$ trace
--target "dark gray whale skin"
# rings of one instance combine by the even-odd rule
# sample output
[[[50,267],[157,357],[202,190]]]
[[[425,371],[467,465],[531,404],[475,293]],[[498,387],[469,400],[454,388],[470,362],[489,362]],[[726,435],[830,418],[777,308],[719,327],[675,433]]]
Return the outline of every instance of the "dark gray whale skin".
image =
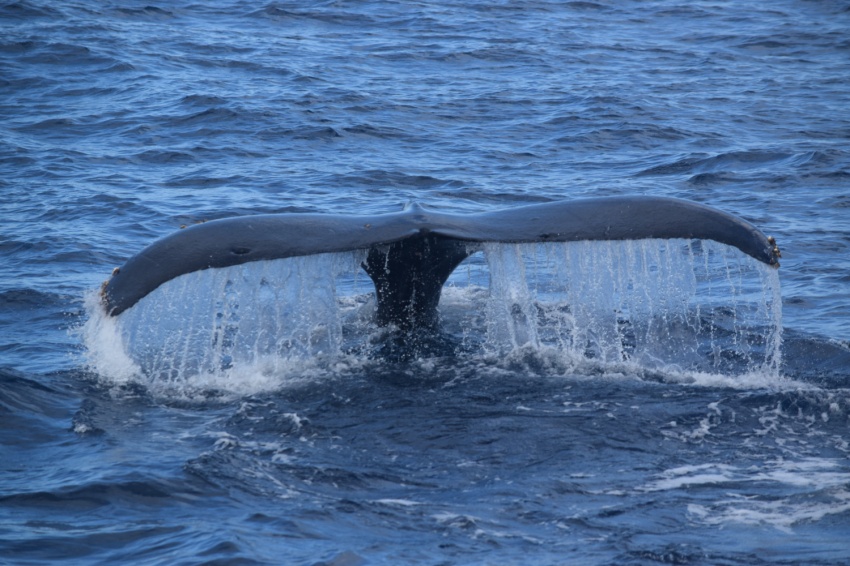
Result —
[[[378,323],[410,327],[435,325],[441,289],[454,268],[483,242],[511,242],[516,243],[679,238],[714,240],[734,247],[764,263],[778,267],[779,250],[772,241],[751,224],[735,216],[698,203],[673,198],[636,196],[560,201],[473,214],[442,213],[417,204],[408,205],[402,212],[367,216],[346,216],[326,214],[277,214],[234,217],[195,225],[160,239],[129,259],[104,285],[102,293],[106,313],[116,317],[165,282],[186,273],[256,261],[360,249],[369,250],[364,267],[376,285]]]

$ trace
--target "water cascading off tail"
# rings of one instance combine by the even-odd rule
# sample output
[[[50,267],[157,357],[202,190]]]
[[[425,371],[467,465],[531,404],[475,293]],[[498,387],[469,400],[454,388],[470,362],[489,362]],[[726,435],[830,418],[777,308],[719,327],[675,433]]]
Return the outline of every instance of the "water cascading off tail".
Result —
[[[211,376],[216,383],[235,367],[251,367],[272,374],[285,372],[293,363],[338,356],[343,348],[343,301],[369,277],[358,272],[366,253],[358,251],[295,257],[192,272],[169,281],[118,317],[107,317],[98,308],[91,316],[84,333],[92,364],[99,373],[116,374],[115,359],[125,359],[124,366],[133,363],[136,371],[149,380],[178,382],[197,375]]]
[[[488,334],[487,347],[498,351],[515,348],[555,349],[575,360],[593,361],[604,367],[626,366],[677,373],[702,372],[733,375],[759,373],[768,378],[779,375],[781,360],[781,298],[777,271],[723,244],[707,241],[649,239],[633,241],[608,241],[526,244],[485,244],[484,249],[491,276],[487,322]]]
[[[777,271],[726,245],[708,241],[654,240],[520,244],[484,243],[484,263],[476,255],[466,260],[477,273],[464,284],[453,275],[453,308],[442,308],[442,317],[464,319],[464,312],[484,313],[485,324],[462,329],[483,352],[507,352],[517,349],[555,352],[572,362],[587,362],[600,369],[715,373],[730,376],[756,372],[779,376],[781,312]],[[205,375],[218,385],[231,378],[233,368],[258,368],[270,375],[298,372],[318,360],[331,363],[346,356],[368,356],[371,341],[382,332],[373,323],[372,282],[361,269],[366,251],[301,256],[191,272],[168,282],[114,319],[93,313],[87,340],[95,369],[101,374],[112,372],[103,361],[116,358],[114,351],[104,355],[103,344],[115,344],[145,381],[176,382]],[[478,289],[490,285],[483,303]],[[466,298],[458,309],[456,297]]]

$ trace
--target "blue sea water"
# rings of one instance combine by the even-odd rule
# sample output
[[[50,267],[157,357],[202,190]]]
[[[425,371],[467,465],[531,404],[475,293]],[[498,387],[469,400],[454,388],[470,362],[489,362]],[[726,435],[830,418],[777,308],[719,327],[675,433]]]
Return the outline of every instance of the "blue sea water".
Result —
[[[850,4],[823,0],[736,1],[510,2],[262,2],[23,1],[0,4],[0,486],[0,564],[157,564],[850,564],[850,88]],[[483,280],[506,261],[498,250],[470,265],[468,283],[447,290],[442,309],[459,348],[429,347],[411,360],[354,348],[332,359],[261,359],[214,374],[195,374],[173,355],[165,372],[139,369],[128,348],[98,312],[96,291],[112,270],[146,245],[193,222],[247,214],[297,212],[364,214],[395,211],[411,200],[462,214],[579,197],[637,194],[680,197],[708,204],[746,219],[778,239],[783,267],[764,276],[743,259],[747,285],[731,287],[726,305],[715,294],[691,324],[697,351],[721,352],[722,364],[695,370],[680,367],[679,334],[660,334],[653,347],[669,345],[661,365],[600,365],[557,342],[492,349],[494,302]],[[572,249],[561,264],[591,280],[606,279],[598,266],[629,251]],[[134,314],[135,331],[150,343],[177,299],[161,299],[163,307]],[[363,332],[369,299],[355,293],[345,305],[344,331]],[[645,278],[637,288],[661,306],[680,282]],[[754,329],[745,326],[742,303],[774,305]],[[763,336],[781,328],[781,348],[773,354]],[[201,300],[184,289],[179,301]]]

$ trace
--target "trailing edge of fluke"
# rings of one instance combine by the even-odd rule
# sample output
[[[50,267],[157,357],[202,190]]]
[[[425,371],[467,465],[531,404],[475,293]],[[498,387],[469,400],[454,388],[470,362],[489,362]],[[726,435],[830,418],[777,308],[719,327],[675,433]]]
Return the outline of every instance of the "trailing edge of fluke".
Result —
[[[277,214],[234,217],[198,224],[157,240],[116,269],[101,291],[107,314],[117,316],[164,283],[180,275],[210,268],[219,268],[256,261],[351,250],[369,250],[363,266],[376,286],[378,324],[409,328],[435,325],[441,288],[455,267],[477,249],[469,244],[485,242],[521,243],[596,240],[632,240],[652,238],[710,239],[732,246],[764,263],[778,267],[779,250],[774,241],[745,220],[705,205],[673,198],[637,196],[560,201],[474,214],[445,214],[417,204],[408,205],[402,212],[367,216],[348,216],[325,214]]]

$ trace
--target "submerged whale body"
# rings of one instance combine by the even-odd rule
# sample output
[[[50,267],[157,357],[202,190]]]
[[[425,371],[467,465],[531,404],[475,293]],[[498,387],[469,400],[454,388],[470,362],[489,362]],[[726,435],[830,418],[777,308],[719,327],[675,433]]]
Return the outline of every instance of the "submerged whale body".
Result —
[[[269,214],[222,219],[192,226],[155,242],[125,262],[104,285],[102,295],[106,313],[116,317],[164,283],[179,276],[204,269],[226,267],[257,261],[353,250],[369,250],[362,267],[374,282],[377,302],[377,323],[406,329],[431,327],[437,324],[437,307],[443,286],[455,268],[485,242],[515,243],[686,238],[714,240],[734,247],[764,263],[778,267],[779,251],[774,242],[751,224],[735,216],[701,204],[679,199],[656,197],[616,197],[554,202],[475,214],[451,214],[438,212],[417,204],[407,206],[402,212],[367,216],[345,216],[325,214]]]

